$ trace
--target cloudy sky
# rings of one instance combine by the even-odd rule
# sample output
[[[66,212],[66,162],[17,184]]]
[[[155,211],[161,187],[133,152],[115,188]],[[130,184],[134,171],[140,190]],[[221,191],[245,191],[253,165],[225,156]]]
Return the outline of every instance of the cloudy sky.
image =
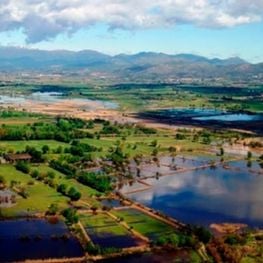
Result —
[[[133,53],[141,51],[153,51],[171,53],[193,53],[213,57],[219,57],[240,56],[250,61],[255,62],[263,61],[263,0],[44,0],[0,0],[0,45],[10,45],[49,49],[69,49],[73,50],[88,49],[93,49],[111,54],[122,53]]]

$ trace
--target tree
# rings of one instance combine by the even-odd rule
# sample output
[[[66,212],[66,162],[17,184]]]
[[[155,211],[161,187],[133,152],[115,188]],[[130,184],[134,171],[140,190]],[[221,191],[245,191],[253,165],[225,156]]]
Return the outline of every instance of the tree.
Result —
[[[208,230],[205,228],[201,226],[196,226],[198,227],[194,227],[193,230],[195,234],[201,242],[205,243],[206,245],[209,242],[212,236],[212,235],[209,230]]]
[[[33,162],[40,163],[38,162],[43,162],[44,160],[42,156],[42,152],[40,151],[39,151],[33,147],[27,146],[26,145],[26,149],[25,152],[31,155],[32,159],[30,160]]]
[[[39,178],[40,176],[40,172],[38,170],[34,169],[31,173],[31,177],[35,178]]]
[[[78,218],[77,211],[75,209],[71,208],[66,208],[68,209],[63,210],[62,214],[66,219],[66,223],[70,224],[70,225],[78,222]]]
[[[55,153],[60,154],[61,154],[63,150],[62,146],[58,146],[55,151]]]
[[[49,146],[48,145],[44,145],[42,148],[42,152],[43,154],[47,154],[49,151]]]
[[[15,166],[16,169],[24,173],[28,174],[30,171],[30,167],[28,163],[23,161],[19,161]]]
[[[71,199],[72,201],[76,201],[80,199],[81,198],[81,194],[78,190],[73,187],[70,187],[70,188],[67,194]]]
[[[103,173],[87,172],[89,173],[82,173],[77,179],[79,182],[85,185],[92,187],[101,192],[106,192],[112,190],[112,186],[111,181],[112,183],[112,178],[109,176]]]
[[[66,195],[67,191],[67,185],[63,184],[60,184],[59,186],[58,184],[57,191],[63,194],[64,195]]]
[[[55,173],[52,171],[48,171],[47,173],[47,177],[51,179],[54,179],[55,177]]]
[[[47,213],[49,215],[56,215],[58,211],[58,205],[54,203],[52,203],[49,207]]]

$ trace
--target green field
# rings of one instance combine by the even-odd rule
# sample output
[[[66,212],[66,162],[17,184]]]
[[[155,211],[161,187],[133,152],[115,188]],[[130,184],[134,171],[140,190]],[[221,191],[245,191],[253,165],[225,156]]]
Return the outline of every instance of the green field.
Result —
[[[17,203],[14,207],[2,209],[2,214],[5,216],[13,216],[30,214],[35,213],[42,213],[46,212],[48,208],[52,203],[56,203],[61,208],[65,208],[67,205],[68,198],[58,193],[55,189],[51,188],[43,183],[38,181],[34,181],[29,175],[23,173],[16,170],[14,166],[10,165],[0,165],[0,175],[4,177],[9,186],[12,180],[18,182],[18,186],[24,187],[28,193],[29,196],[26,199],[19,196],[17,198]],[[35,183],[32,185],[28,183],[33,181]]]
[[[144,213],[134,209],[122,209],[124,210],[113,211],[112,213],[118,217],[123,219],[129,226],[133,227],[133,229],[137,231],[143,235],[146,236],[152,240],[154,240],[160,236],[164,236],[170,233],[174,233],[175,231],[173,228],[166,224],[145,214]]]
[[[28,140],[23,140],[21,141],[0,141],[0,150],[3,151],[21,151],[25,150],[26,146],[34,147],[39,150],[41,150],[44,145],[45,145],[49,146],[50,150],[54,150],[58,147],[60,146],[63,148],[67,147],[68,145],[68,144],[61,142],[60,142],[53,140],[32,140],[26,141]]]
[[[123,227],[117,223],[111,218],[106,214],[103,213],[99,213],[95,215],[93,214],[81,214],[80,217],[80,221],[83,225],[85,229],[92,231],[93,231],[98,235],[102,235],[106,233],[119,236],[124,235],[129,235],[129,232]]]
[[[55,178],[54,179],[57,184],[64,184],[68,186],[68,188],[73,187],[74,187],[80,191],[82,198],[83,201],[90,201],[92,200],[92,203],[97,203],[96,200],[90,198],[92,197],[90,196],[95,195],[98,193],[96,190],[84,185],[80,183],[74,179],[69,179],[63,174],[55,170],[48,166],[43,164],[36,167],[37,170],[41,173],[45,174],[48,172],[52,172],[55,174]],[[31,168],[34,169],[34,167]]]

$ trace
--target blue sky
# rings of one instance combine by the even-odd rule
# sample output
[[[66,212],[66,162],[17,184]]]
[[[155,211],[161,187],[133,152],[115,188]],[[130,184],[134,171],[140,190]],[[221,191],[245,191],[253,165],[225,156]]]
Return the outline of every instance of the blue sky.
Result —
[[[209,57],[218,57],[222,58],[238,56],[255,63],[263,61],[263,0],[220,1],[212,0],[176,0],[172,1],[146,0],[141,0],[141,5],[138,10],[135,2],[140,3],[135,0],[130,1],[104,0],[104,5],[102,0],[77,0],[73,1],[65,0],[47,0],[44,4],[37,0],[35,5],[28,0],[3,0],[9,4],[8,8],[0,3],[0,45],[7,45],[46,49],[67,49],[71,50],[94,49],[108,54],[129,53],[136,53],[142,51],[162,52],[171,54],[184,53],[192,53]]]

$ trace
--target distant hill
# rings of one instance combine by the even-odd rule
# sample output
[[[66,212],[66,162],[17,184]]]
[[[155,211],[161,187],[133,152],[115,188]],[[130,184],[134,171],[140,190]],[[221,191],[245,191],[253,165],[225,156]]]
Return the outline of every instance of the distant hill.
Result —
[[[189,77],[198,78],[213,78],[217,77],[230,78],[243,78],[252,77],[258,74],[263,74],[263,63],[259,64],[252,64],[238,57],[234,57],[227,59],[218,59],[220,58],[209,59],[205,57],[189,54],[168,55],[163,53],[143,52],[134,55],[120,54],[115,56],[111,56],[91,50],[85,50],[77,52],[62,50],[49,51],[33,49],[29,49],[13,47],[0,47],[0,71],[45,71],[49,72],[56,71],[71,71],[76,72],[85,70],[87,73],[104,73],[119,78],[127,78],[133,80],[140,79],[144,79],[164,80],[168,78],[185,78]]]

